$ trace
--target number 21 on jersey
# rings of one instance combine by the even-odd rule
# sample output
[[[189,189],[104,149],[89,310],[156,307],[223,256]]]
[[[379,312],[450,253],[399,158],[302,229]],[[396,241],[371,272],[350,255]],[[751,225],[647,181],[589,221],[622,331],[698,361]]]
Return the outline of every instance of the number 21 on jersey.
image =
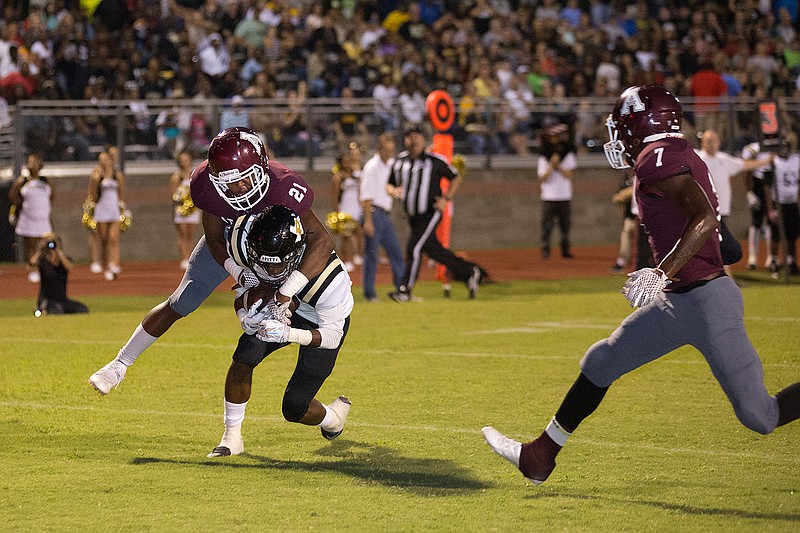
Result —
[[[302,201],[304,197],[308,190],[307,188],[300,185],[294,182],[288,193],[290,197],[293,197],[298,203]]]

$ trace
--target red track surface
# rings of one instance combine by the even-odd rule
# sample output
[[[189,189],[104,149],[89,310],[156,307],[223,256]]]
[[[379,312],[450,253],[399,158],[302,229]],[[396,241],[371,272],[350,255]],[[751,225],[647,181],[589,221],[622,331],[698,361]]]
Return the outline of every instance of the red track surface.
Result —
[[[573,250],[575,258],[568,260],[561,258],[557,249],[548,261],[541,260],[538,249],[468,251],[464,255],[477,262],[489,272],[494,280],[501,281],[524,279],[537,279],[544,280],[607,275],[616,255],[616,248],[612,246],[600,247],[580,247]],[[183,274],[176,261],[144,262],[122,262],[123,271],[115,281],[107,281],[100,275],[90,273],[87,265],[79,265],[70,273],[68,293],[71,297],[118,294],[129,295],[168,295],[175,289]],[[27,281],[25,269],[19,265],[3,263],[0,267],[0,299],[36,297],[38,286]],[[390,283],[390,271],[388,265],[379,265],[378,283]],[[435,270],[422,268],[420,275],[421,280],[435,280]],[[357,269],[350,274],[355,285],[361,285],[361,270]],[[224,282],[219,290],[230,288]],[[356,296],[360,297],[360,291],[354,291]]]

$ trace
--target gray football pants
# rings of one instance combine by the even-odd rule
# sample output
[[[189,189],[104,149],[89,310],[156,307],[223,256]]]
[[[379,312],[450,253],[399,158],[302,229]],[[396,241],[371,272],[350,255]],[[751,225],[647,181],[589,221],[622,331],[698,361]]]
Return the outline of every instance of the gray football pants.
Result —
[[[631,314],[608,338],[594,344],[586,353],[580,364],[582,371],[591,382],[599,387],[607,387],[619,377],[684,345],[692,345],[702,353],[732,405],[739,420],[748,428],[761,434],[768,434],[776,428],[779,414],[777,401],[765,388],[762,364],[746,333],[743,320],[744,307],[741,293],[733,280],[726,275],[682,294],[663,293],[651,303]]]
[[[198,242],[189,259],[187,268],[179,285],[168,299],[168,303],[173,310],[182,316],[186,316],[198,308],[210,295],[230,274],[215,260],[206,244],[205,236],[203,235]]]

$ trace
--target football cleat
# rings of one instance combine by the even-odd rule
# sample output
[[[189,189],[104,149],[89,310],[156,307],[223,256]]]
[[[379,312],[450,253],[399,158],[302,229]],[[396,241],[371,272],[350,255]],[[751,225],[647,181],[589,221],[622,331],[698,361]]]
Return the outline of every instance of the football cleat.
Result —
[[[90,272],[95,274],[99,274],[103,272],[103,268],[101,264],[98,262],[92,262],[90,266]]]
[[[223,457],[241,454],[244,450],[243,439],[241,433],[240,425],[235,428],[235,431],[230,431],[226,428],[219,445],[214,448],[207,456],[208,458]]]
[[[341,396],[326,406],[334,414],[334,422],[327,427],[321,427],[321,433],[324,438],[330,441],[338,437],[342,432],[351,407],[351,403],[347,397]]]
[[[521,443],[507,437],[492,427],[486,425],[481,431],[488,445],[494,452],[507,460],[519,469],[519,461],[522,445]]]
[[[105,395],[109,393],[112,388],[116,388],[124,378],[128,367],[116,358],[90,376],[88,381],[100,394]]]
[[[481,430],[487,443],[493,451],[510,462],[521,471],[525,479],[536,485],[543,483],[555,468],[555,456],[561,448],[545,434],[529,443],[523,444],[507,437],[488,425]]]

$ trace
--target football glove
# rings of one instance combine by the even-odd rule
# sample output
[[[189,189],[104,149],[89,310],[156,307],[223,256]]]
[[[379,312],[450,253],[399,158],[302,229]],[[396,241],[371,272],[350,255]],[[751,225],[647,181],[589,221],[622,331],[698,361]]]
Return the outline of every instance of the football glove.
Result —
[[[761,201],[757,195],[753,191],[749,191],[746,193],[746,197],[749,208],[754,211],[759,209],[761,205]]]
[[[282,322],[275,320],[265,320],[260,325],[256,334],[257,338],[265,342],[280,343],[288,343],[290,327]]]
[[[628,279],[621,291],[630,303],[631,307],[642,307],[648,304],[662,292],[665,287],[671,283],[664,272],[656,268],[644,268],[628,274]]]
[[[281,322],[284,324],[289,325],[292,314],[290,307],[291,299],[284,303],[278,302],[275,297],[278,293],[276,292],[272,299],[268,302],[267,306],[273,319]]]
[[[248,335],[256,334],[262,322],[271,318],[273,318],[267,305],[262,306],[263,301],[259,298],[247,311],[247,312],[240,316],[240,321],[244,332]]]

